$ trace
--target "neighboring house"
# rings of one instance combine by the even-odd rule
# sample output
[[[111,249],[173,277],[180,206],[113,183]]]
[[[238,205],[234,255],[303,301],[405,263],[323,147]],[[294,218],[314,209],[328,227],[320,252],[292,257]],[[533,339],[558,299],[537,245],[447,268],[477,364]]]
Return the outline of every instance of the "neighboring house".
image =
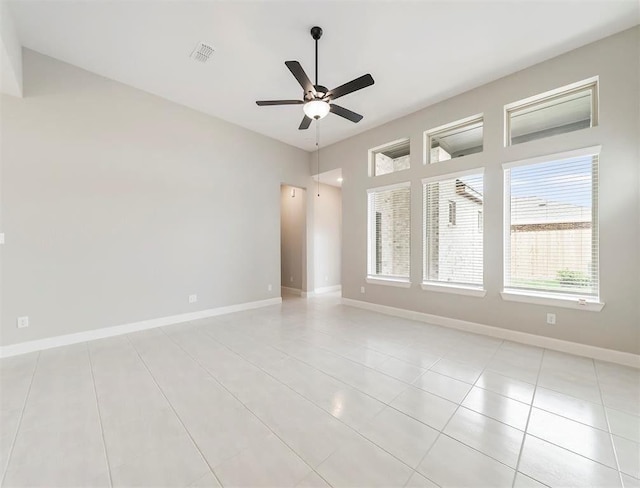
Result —
[[[428,252],[425,277],[427,280],[474,284],[481,284],[483,279],[482,251],[483,247],[483,197],[480,187],[479,191],[460,179],[441,181],[435,190],[431,190],[428,196],[431,212],[426,238],[428,242]]]

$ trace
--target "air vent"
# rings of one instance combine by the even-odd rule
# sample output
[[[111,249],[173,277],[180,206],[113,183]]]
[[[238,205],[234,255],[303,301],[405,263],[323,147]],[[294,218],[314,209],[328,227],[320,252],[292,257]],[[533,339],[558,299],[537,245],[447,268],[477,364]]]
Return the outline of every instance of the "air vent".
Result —
[[[207,62],[215,50],[209,45],[201,41],[194,49],[191,54],[190,57],[195,60],[203,63]]]

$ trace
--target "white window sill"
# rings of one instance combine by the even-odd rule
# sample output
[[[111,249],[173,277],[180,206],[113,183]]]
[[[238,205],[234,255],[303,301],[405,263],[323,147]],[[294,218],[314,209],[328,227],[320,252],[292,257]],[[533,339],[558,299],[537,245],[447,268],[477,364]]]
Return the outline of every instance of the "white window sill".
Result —
[[[411,285],[409,279],[396,278],[373,276],[367,276],[365,281],[369,284],[392,286],[396,287],[409,288]]]
[[[506,290],[501,293],[503,300],[520,302],[574,309],[597,312],[601,311],[605,304],[594,299],[588,299],[580,300],[576,297],[565,295],[555,295],[526,291]]]
[[[487,291],[479,287],[475,287],[442,283],[428,282],[423,282],[421,286],[423,290],[456,294],[477,297],[484,297]]]

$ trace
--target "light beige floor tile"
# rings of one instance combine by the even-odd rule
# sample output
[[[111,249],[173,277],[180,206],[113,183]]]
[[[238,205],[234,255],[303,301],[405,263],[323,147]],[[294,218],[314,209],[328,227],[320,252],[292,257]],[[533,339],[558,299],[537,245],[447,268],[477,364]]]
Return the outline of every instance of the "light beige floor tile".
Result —
[[[514,470],[495,460],[457,441],[446,436],[440,436],[431,450],[420,465],[418,471],[441,487],[477,487],[480,479],[483,486],[500,487],[511,487],[514,475]]]
[[[559,416],[533,407],[527,433],[606,465],[616,469],[616,465],[609,433]]]
[[[518,472],[515,479],[514,488],[543,488],[547,486],[523,474]]]
[[[476,449],[508,466],[515,468],[524,434],[523,432],[485,416],[462,407],[455,414],[445,428],[444,433],[467,445]]]
[[[415,471],[405,486],[405,488],[438,488],[438,485],[437,485],[419,473]]]
[[[435,364],[430,370],[456,379],[467,383],[472,384],[476,382],[482,372],[482,368],[473,367],[464,363],[447,359],[442,359]]]
[[[188,485],[188,488],[218,488],[222,486],[214,475],[213,473],[209,472],[202,476],[196,480]]]
[[[640,417],[616,410],[607,408],[607,415],[612,433],[618,436],[640,443]]]
[[[620,471],[635,478],[640,478],[640,444],[634,442],[627,439],[616,436],[613,436],[613,440],[615,447],[620,467]]]
[[[478,387],[474,387],[469,393],[462,404],[465,407],[518,429],[524,431],[528,418],[530,407],[529,405]]]
[[[602,405],[593,403],[540,387],[536,391],[534,402],[535,407],[557,414],[602,430],[607,430],[607,424]]]
[[[312,472],[296,485],[296,488],[330,488],[329,484],[315,472]]]
[[[376,366],[377,370],[402,381],[407,383],[411,383],[424,373],[426,370],[401,360],[394,358],[389,358],[384,362]]]
[[[522,473],[535,479],[549,486],[576,487],[617,487],[621,486],[620,478],[617,471],[584,457],[532,436],[527,435],[525,441],[519,468]]]
[[[437,430],[441,430],[446,424],[453,414],[456,408],[456,404],[432,394],[414,387],[410,387],[392,402],[391,406]]]
[[[459,404],[471,389],[471,385],[442,374],[437,373],[428,371],[414,382],[414,386],[429,392],[435,394],[455,403]]]
[[[531,384],[514,379],[489,371],[485,371],[478,380],[475,386],[488,390],[524,403],[531,404],[533,397],[535,387]]]
[[[216,473],[224,486],[248,487],[294,487],[312,472],[311,468],[303,462],[300,458],[275,436],[272,435],[248,448],[215,468]]]
[[[388,406],[368,424],[359,431],[370,440],[410,466],[415,469],[438,436],[438,431]]]
[[[403,487],[411,475],[413,470],[370,442],[364,439],[358,439],[336,452],[318,467],[317,471],[334,488],[359,486],[378,487]]]

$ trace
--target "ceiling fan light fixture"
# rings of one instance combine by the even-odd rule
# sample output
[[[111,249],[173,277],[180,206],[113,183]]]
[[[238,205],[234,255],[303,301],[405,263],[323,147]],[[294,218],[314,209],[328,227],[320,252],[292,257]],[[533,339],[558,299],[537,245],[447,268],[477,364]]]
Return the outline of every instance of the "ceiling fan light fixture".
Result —
[[[318,120],[323,118],[329,113],[330,109],[329,103],[323,100],[312,100],[307,102],[303,105],[303,109],[306,116],[310,118]]]

